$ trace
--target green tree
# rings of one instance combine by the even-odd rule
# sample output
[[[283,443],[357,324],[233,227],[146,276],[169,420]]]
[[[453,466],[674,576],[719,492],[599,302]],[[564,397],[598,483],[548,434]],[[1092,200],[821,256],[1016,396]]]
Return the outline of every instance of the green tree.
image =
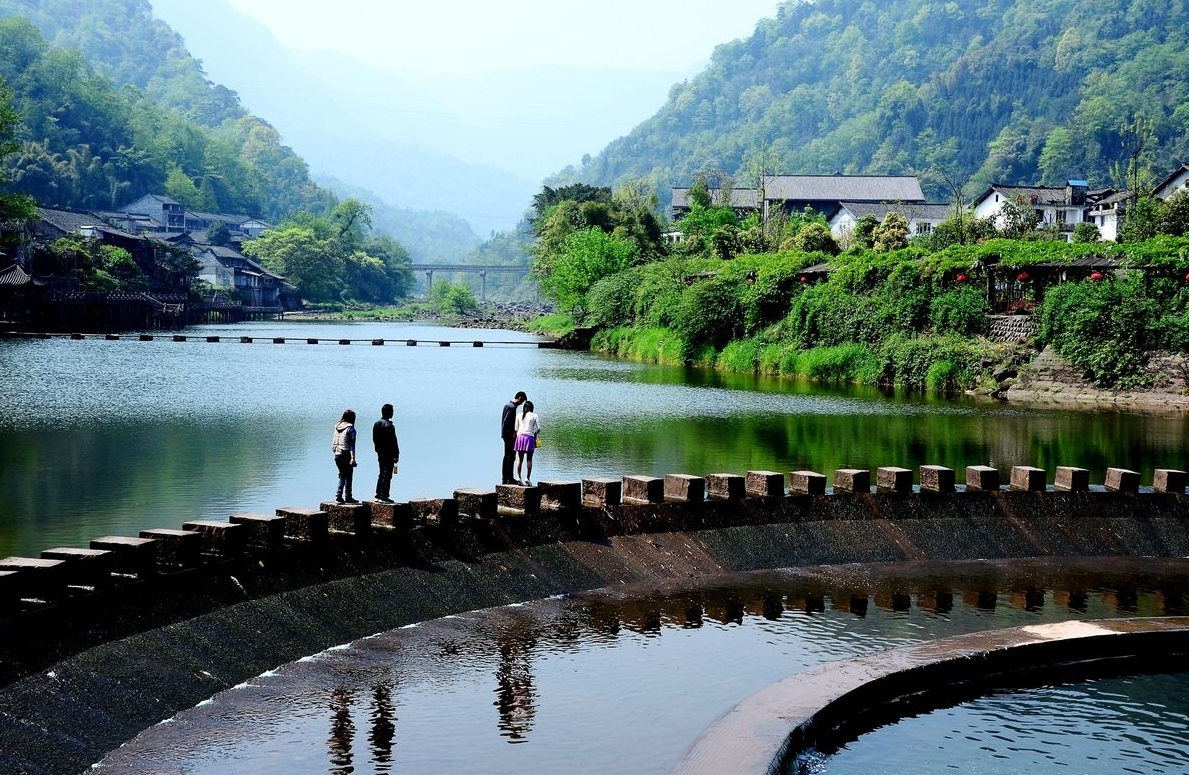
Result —
[[[866,214],[857,219],[854,229],[854,241],[856,246],[866,249],[873,249],[875,244],[875,233],[880,224],[879,220],[872,214]]]
[[[1080,222],[1074,226],[1073,236],[1073,242],[1078,243],[1091,244],[1101,242],[1101,233],[1098,226],[1090,222]]]
[[[220,220],[213,223],[207,230],[207,240],[211,245],[220,246],[228,246],[231,242],[231,235],[225,223]]]
[[[586,294],[595,283],[601,279],[631,267],[638,256],[638,247],[632,242],[615,238],[598,229],[592,228],[576,232],[567,237],[561,253],[554,264],[550,275],[541,281],[543,288],[555,298],[560,309],[567,312],[576,312],[583,308]]]
[[[1160,233],[1176,236],[1183,236],[1189,233],[1189,189],[1181,189],[1161,205],[1159,211],[1159,229]]]
[[[338,299],[344,286],[342,280],[346,260],[332,239],[320,238],[311,227],[292,225],[269,230],[258,238],[244,245],[243,252],[274,272],[283,276],[296,287],[303,298],[313,301],[328,301]]]
[[[1035,209],[1021,195],[1013,198],[1005,198],[1000,214],[1001,225],[999,231],[1001,236],[1011,239],[1019,239],[1029,237],[1033,235],[1041,221],[1041,217]]]
[[[909,225],[907,219],[901,214],[894,211],[889,211],[880,225],[875,231],[873,235],[875,239],[874,250],[879,253],[885,253],[904,248],[908,246]]]
[[[21,119],[12,106],[12,93],[0,78],[0,224],[20,222],[32,218],[35,213],[33,200],[25,195],[6,193],[8,178],[7,168],[4,161],[22,148],[16,140],[18,130],[21,125]]]
[[[1128,207],[1124,214],[1124,222],[1119,234],[1119,241],[1123,243],[1141,242],[1151,238],[1160,232],[1162,216],[1161,209],[1161,203],[1155,197],[1141,196]]]
[[[1057,127],[1049,132],[1039,159],[1039,165],[1041,176],[1041,180],[1044,185],[1056,186],[1064,184],[1074,171],[1077,161],[1074,138],[1072,132],[1064,127]]]
[[[819,222],[811,222],[803,225],[794,238],[794,244],[797,249],[806,252],[821,252],[836,256],[840,251],[839,245],[832,235],[828,226]]]

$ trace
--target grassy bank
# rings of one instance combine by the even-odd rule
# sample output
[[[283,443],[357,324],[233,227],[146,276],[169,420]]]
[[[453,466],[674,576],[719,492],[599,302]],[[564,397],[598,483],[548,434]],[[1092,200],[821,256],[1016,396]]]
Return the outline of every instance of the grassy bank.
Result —
[[[993,372],[1018,362],[1023,354],[1023,348],[992,343],[984,339],[953,336],[892,336],[877,344],[854,342],[828,346],[801,348],[790,342],[773,342],[757,337],[732,341],[720,350],[710,346],[699,347],[687,361],[687,344],[671,329],[652,327],[621,327],[597,332],[591,344],[592,351],[653,363],[673,365],[689,364],[726,371],[803,378],[824,382],[840,382],[890,386],[911,390],[956,392],[973,389],[993,389],[996,383],[990,378]]]

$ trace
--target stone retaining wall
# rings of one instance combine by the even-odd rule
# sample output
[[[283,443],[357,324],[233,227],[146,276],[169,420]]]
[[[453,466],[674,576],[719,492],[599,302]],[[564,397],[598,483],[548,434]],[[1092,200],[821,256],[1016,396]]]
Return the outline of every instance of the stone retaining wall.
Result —
[[[1004,316],[991,316],[988,337],[991,341],[1003,343],[1021,343],[1032,339],[1037,333],[1039,329],[1039,323],[1035,318],[1029,315],[1008,315]]]

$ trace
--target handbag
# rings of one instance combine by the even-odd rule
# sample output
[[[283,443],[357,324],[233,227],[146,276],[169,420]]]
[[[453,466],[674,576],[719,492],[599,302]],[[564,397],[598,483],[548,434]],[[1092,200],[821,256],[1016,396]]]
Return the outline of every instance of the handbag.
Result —
[[[541,438],[539,436],[535,437],[535,448],[541,448],[542,446]]]

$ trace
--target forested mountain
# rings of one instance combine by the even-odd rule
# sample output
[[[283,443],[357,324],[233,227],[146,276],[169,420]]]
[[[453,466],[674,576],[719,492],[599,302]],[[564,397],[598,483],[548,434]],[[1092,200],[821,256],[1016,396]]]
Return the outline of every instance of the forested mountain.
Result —
[[[190,77],[201,70],[183,68],[172,50],[144,52],[144,60],[137,59],[125,41],[104,49],[111,58],[107,68],[115,72],[143,72],[154,54],[166,56],[165,63],[180,68],[179,78],[158,75],[147,81],[179,106],[194,106],[184,112],[166,106],[134,85],[119,86],[97,70],[79,50],[53,47],[26,17],[0,18],[0,80],[12,93],[12,106],[22,117],[21,150],[6,160],[15,190],[34,196],[43,205],[80,209],[113,209],[144,194],[164,192],[195,209],[245,214],[276,220],[302,210],[325,212],[335,202],[332,194],[311,182],[306,164],[281,142],[277,130],[239,108],[233,93]],[[121,6],[132,15],[137,8],[148,25],[147,4],[129,0],[110,0],[87,7]],[[102,24],[79,28],[94,31],[95,41],[104,39]],[[119,39],[125,28],[108,29],[106,38]]]
[[[237,119],[247,115],[233,91],[208,81],[201,65],[189,52],[180,36],[165,23],[154,16],[147,0],[13,0],[0,0],[0,18],[23,16],[38,28],[52,47],[78,50],[94,68],[118,86],[136,86],[162,106],[175,109],[197,123],[214,127],[228,119]]]
[[[391,206],[370,190],[352,185],[334,177],[318,177],[317,180],[341,198],[351,198],[370,205],[372,227],[397,239],[408,251],[411,257],[418,262],[460,263],[479,246],[480,240],[460,216],[444,211],[415,210]]]
[[[788,0],[748,38],[718,46],[707,69],[690,81],[674,86],[658,113],[579,168],[568,168],[551,181],[616,185],[632,178],[649,178],[665,198],[670,186],[687,184],[700,170],[721,169],[744,183],[745,170],[765,169],[780,174],[825,173],[919,173],[931,197],[946,197],[945,178],[966,183],[968,197],[992,182],[1061,184],[1068,176],[1086,177],[1092,186],[1134,183],[1127,171],[1130,160],[1141,178],[1162,174],[1189,157],[1189,13],[1183,0]]]

